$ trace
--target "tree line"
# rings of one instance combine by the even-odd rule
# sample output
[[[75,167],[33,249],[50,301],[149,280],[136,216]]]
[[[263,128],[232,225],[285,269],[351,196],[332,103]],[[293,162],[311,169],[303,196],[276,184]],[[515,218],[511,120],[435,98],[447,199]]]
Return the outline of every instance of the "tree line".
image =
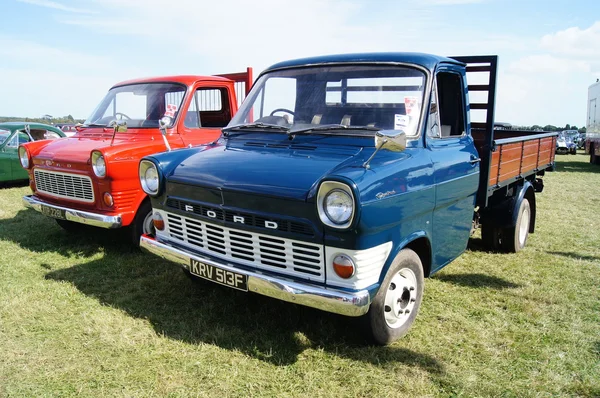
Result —
[[[524,126],[513,126],[513,128],[520,130],[542,131],[555,132],[559,132],[565,130],[576,130],[581,133],[586,133],[586,127],[578,127],[575,125],[566,124],[564,127],[550,125],[540,126],[542,125]]]
[[[58,124],[70,124],[83,123],[85,119],[75,119],[71,114],[66,116],[58,117],[54,117],[50,119],[46,118],[14,117],[6,117],[0,116],[0,122],[29,122],[49,124],[51,125]]]

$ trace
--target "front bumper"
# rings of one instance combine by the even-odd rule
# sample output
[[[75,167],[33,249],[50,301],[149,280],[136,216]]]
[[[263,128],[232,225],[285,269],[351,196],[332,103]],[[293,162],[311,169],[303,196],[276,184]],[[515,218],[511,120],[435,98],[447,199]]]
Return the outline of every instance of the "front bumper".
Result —
[[[66,220],[92,226],[110,229],[122,227],[121,215],[109,216],[101,214],[88,212],[59,206],[45,202],[31,195],[23,196],[23,203],[26,207],[31,208],[41,213],[42,211],[42,205],[54,209],[64,211]]]
[[[370,293],[366,290],[352,293],[348,292],[307,285],[277,277],[273,277],[249,271],[238,269],[227,263],[201,257],[160,242],[153,238],[143,234],[139,242],[141,249],[178,264],[189,270],[191,258],[192,259],[223,269],[248,276],[248,290],[262,295],[346,316],[361,316],[368,311],[370,304]]]

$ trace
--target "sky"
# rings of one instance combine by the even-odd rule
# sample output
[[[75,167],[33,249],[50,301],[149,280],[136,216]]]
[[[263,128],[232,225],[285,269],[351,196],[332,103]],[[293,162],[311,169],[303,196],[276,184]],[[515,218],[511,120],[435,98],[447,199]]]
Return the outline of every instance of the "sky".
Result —
[[[388,51],[413,51],[444,55],[500,55],[496,110],[497,120],[518,125],[586,125],[587,88],[600,77],[600,0],[301,0],[214,0],[0,0],[0,116],[38,117],[45,114],[86,118],[112,85],[120,81],[141,77],[183,74],[207,75],[241,71],[252,65],[256,75],[271,64],[288,59],[327,54]]]

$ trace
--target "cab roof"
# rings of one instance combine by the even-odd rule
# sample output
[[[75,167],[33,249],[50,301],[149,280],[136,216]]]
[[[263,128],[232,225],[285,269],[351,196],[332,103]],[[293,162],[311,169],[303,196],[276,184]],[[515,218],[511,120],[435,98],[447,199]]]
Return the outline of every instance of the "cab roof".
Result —
[[[128,80],[117,83],[112,87],[116,87],[125,85],[145,83],[178,83],[183,84],[187,86],[191,85],[198,81],[221,82],[226,81],[230,81],[230,79],[218,76],[185,75],[176,75],[172,76],[165,76],[142,78]]]
[[[331,55],[321,56],[291,60],[278,63],[271,66],[266,71],[275,69],[288,68],[329,64],[348,63],[408,63],[420,65],[432,71],[435,69],[436,65],[442,62],[460,65],[464,65],[462,62],[449,58],[430,54],[406,52],[383,52],[381,53],[366,53],[344,54]]]

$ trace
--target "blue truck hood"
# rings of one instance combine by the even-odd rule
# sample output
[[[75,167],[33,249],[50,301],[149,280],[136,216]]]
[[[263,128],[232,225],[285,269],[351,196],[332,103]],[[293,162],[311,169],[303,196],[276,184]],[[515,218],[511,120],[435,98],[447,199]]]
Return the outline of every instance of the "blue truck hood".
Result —
[[[319,182],[324,176],[343,168],[362,164],[362,146],[340,146],[295,144],[291,141],[245,141],[237,140],[229,143],[221,142],[199,152],[195,151],[168,174],[169,181],[212,188],[218,188],[228,191],[233,191],[287,198],[305,201],[312,186]]]

